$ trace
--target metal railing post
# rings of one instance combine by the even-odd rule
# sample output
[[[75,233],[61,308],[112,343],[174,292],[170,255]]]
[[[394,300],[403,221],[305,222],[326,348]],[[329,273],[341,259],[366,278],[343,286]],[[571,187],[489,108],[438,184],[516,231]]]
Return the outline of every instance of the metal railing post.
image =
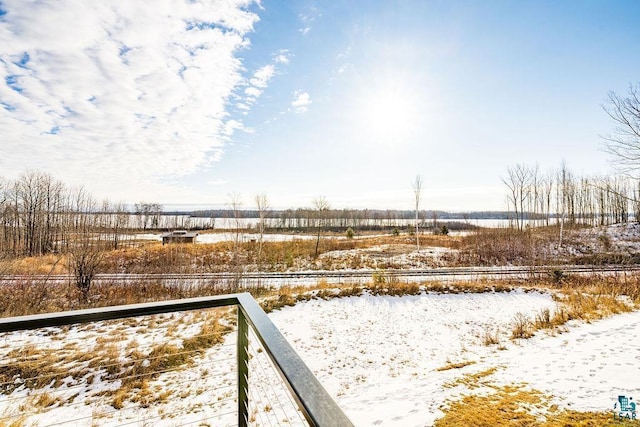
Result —
[[[237,354],[238,396],[238,427],[246,427],[248,424],[248,379],[249,371],[248,338],[249,326],[243,310],[238,305],[237,310],[238,323]]]

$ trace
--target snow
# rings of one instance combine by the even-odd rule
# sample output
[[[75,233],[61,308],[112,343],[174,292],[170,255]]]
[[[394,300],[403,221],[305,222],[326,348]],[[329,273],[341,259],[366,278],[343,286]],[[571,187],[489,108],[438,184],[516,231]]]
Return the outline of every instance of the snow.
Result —
[[[235,233],[227,232],[229,233],[206,233],[198,235],[196,242],[205,244],[232,241],[236,239]],[[313,235],[293,234],[263,234],[263,242],[277,242],[299,240],[311,240],[317,238]],[[240,233],[237,237],[238,241],[243,242],[259,241],[260,235],[256,233]]]
[[[522,342],[505,355],[507,360],[498,360],[498,365],[507,362],[503,371],[499,371],[497,377],[502,382],[525,382],[535,389],[543,390],[556,398],[560,405],[581,411],[602,411],[610,408],[618,395],[640,396],[640,352],[638,346],[640,342],[640,312],[632,312],[619,315],[590,324],[574,324],[569,333],[552,337],[538,336]]]
[[[618,395],[640,396],[640,351],[640,311],[622,314],[589,324],[569,323],[562,333],[539,332],[529,340],[510,340],[511,328],[516,315],[523,314],[531,318],[542,309],[554,309],[557,304],[550,293],[516,290],[503,293],[424,294],[400,297],[368,295],[327,300],[315,299],[272,312],[268,315],[329,392],[357,426],[429,426],[440,416],[443,405],[473,391],[463,384],[451,385],[465,375],[497,368],[488,380],[495,385],[523,383],[548,395],[563,409],[609,411]],[[97,392],[118,386],[99,380],[79,388],[70,383],[56,390],[47,387],[48,392],[79,393],[73,404],[42,409],[28,421],[45,425],[49,420],[80,419],[75,425],[104,425],[133,424],[173,425],[179,418],[181,424],[211,420],[210,425],[233,425],[235,421],[235,333],[231,333],[223,344],[208,351],[187,369],[165,373],[150,381],[150,389],[169,390],[174,394],[164,402],[155,402],[145,410],[128,401],[119,412],[110,405],[112,398],[103,398]],[[99,335],[114,333],[123,337],[122,349],[135,340],[142,349],[167,338],[163,330],[179,320],[178,337],[193,335],[199,329],[183,318],[169,315],[130,323],[101,322],[88,326],[10,334],[0,337],[0,357],[10,349],[28,342],[60,348],[61,342],[73,341],[90,347]],[[10,406],[29,394],[23,386],[10,396],[0,395],[0,419],[16,409]],[[260,364],[251,377],[254,385],[269,392],[275,382]],[[285,416],[272,409],[257,412],[256,422],[261,425]],[[283,392],[276,390],[273,400],[257,403],[258,409],[276,404]],[[488,333],[498,335],[500,344],[485,345],[483,338]],[[252,363],[257,363],[265,354],[254,349]],[[462,368],[443,369],[456,363],[467,363]]]
[[[383,245],[378,245],[367,248],[331,251],[320,255],[319,259],[330,266],[335,268],[346,269],[353,259],[357,260],[357,264],[363,268],[392,268],[396,269],[409,268],[419,268],[442,267],[447,266],[447,258],[453,259],[458,252],[457,250],[443,247],[421,247],[418,251],[415,245],[397,244],[387,244]]]
[[[260,235],[256,233],[241,233],[237,236],[232,232],[225,232],[223,233],[202,233],[197,236],[196,243],[203,244],[207,244],[233,241],[237,238],[241,242],[259,241]],[[316,236],[307,234],[268,234],[263,234],[263,242],[277,242],[299,240],[311,240],[316,238]],[[121,237],[125,240],[144,240],[162,242],[162,233],[157,234],[151,233],[141,233],[139,234],[128,234]]]
[[[291,343],[325,387],[356,425],[419,426],[430,425],[441,413],[439,408],[452,392],[443,385],[452,379],[452,375],[481,369],[491,359],[504,353],[495,346],[488,347],[482,344],[483,333],[497,329],[501,339],[508,347],[509,325],[518,312],[532,316],[541,308],[552,308],[556,305],[549,294],[516,292],[506,293],[466,294],[433,294],[400,297],[362,296],[325,301],[317,300],[307,302],[272,313],[270,317]],[[437,371],[451,362],[476,362],[467,368],[455,370]]]

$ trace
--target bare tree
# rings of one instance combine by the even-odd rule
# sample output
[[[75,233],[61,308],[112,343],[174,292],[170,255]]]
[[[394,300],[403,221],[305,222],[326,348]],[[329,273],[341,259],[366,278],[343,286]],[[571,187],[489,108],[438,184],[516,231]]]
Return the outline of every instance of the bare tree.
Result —
[[[607,102],[608,103],[602,107],[615,123],[615,133],[604,138],[607,151],[614,156],[614,161],[620,168],[624,172],[637,177],[637,174],[640,170],[640,82],[634,85],[630,83],[627,96],[620,96],[613,92],[609,92]]]
[[[320,238],[320,231],[323,224],[323,220],[330,208],[330,204],[324,196],[319,196],[313,200],[313,206],[316,212],[316,217],[317,239],[315,249],[315,257],[318,257]]]
[[[259,219],[258,228],[259,238],[258,255],[257,260],[258,266],[260,268],[263,239],[265,228],[265,222],[267,217],[270,213],[270,208],[269,201],[265,193],[255,195],[255,201],[258,213]]]
[[[419,212],[421,197],[422,186],[423,184],[422,178],[420,175],[416,175],[415,181],[413,183],[412,187],[413,187],[415,207],[415,224],[416,242],[418,251],[420,247],[419,238]]]
[[[233,229],[232,248],[231,252],[232,256],[231,263],[233,270],[233,284],[235,291],[239,288],[243,273],[243,263],[241,259],[241,249],[240,245],[241,241],[241,229],[242,225],[241,220],[242,198],[240,193],[234,192],[228,195],[227,205],[232,210],[233,216]]]
[[[560,207],[557,210],[560,215],[559,222],[560,222],[558,247],[562,247],[565,220],[567,216],[567,212],[571,212],[571,207],[573,200],[573,189],[572,191],[573,183],[572,173],[567,168],[566,163],[562,161],[560,170],[558,171],[557,198],[557,203]]]
[[[95,202],[81,187],[73,193],[73,206],[72,210],[73,218],[71,222],[73,228],[68,232],[67,249],[69,259],[68,264],[69,272],[74,278],[76,286],[80,292],[81,302],[87,303],[91,285],[102,264],[104,252],[102,237],[100,233],[96,233],[97,228],[97,211]]]
[[[520,231],[524,228],[525,210],[525,203],[530,197],[532,174],[531,169],[526,166],[521,164],[518,164],[507,169],[508,177],[502,179],[503,183],[509,188],[509,203],[513,206],[515,214],[516,226]]]

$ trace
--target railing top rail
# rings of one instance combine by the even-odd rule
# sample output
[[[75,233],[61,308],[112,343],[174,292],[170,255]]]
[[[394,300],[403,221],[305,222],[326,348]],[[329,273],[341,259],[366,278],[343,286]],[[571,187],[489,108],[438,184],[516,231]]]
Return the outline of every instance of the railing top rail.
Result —
[[[5,318],[0,318],[0,332],[8,332],[17,330],[34,329],[46,327],[63,326],[79,323],[120,319],[130,317],[167,313],[180,311],[212,308],[239,304],[238,294],[227,294],[229,295],[212,296],[175,300],[106,307],[71,311]]]

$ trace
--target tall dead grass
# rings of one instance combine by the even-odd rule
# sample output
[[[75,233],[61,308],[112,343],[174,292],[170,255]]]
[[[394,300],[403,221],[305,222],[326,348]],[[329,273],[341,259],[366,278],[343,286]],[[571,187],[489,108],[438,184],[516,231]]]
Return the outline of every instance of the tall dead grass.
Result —
[[[158,281],[143,279],[125,282],[121,281],[97,282],[93,285],[88,302],[82,302],[78,296],[78,289],[74,284],[44,281],[28,278],[4,286],[0,295],[0,317],[7,317],[81,309],[159,301],[233,293],[237,291],[237,285],[231,281],[218,280],[200,281],[195,284],[187,279],[177,279],[170,283],[162,283]],[[268,291],[265,287],[257,286],[242,288],[258,297]]]
[[[466,265],[503,265],[507,264],[528,265],[538,265],[552,261],[556,261],[557,255],[553,253],[553,243],[557,241],[557,227],[540,227],[535,229],[529,228],[521,231],[513,228],[481,228],[474,233],[462,238],[461,247],[460,262]]]

